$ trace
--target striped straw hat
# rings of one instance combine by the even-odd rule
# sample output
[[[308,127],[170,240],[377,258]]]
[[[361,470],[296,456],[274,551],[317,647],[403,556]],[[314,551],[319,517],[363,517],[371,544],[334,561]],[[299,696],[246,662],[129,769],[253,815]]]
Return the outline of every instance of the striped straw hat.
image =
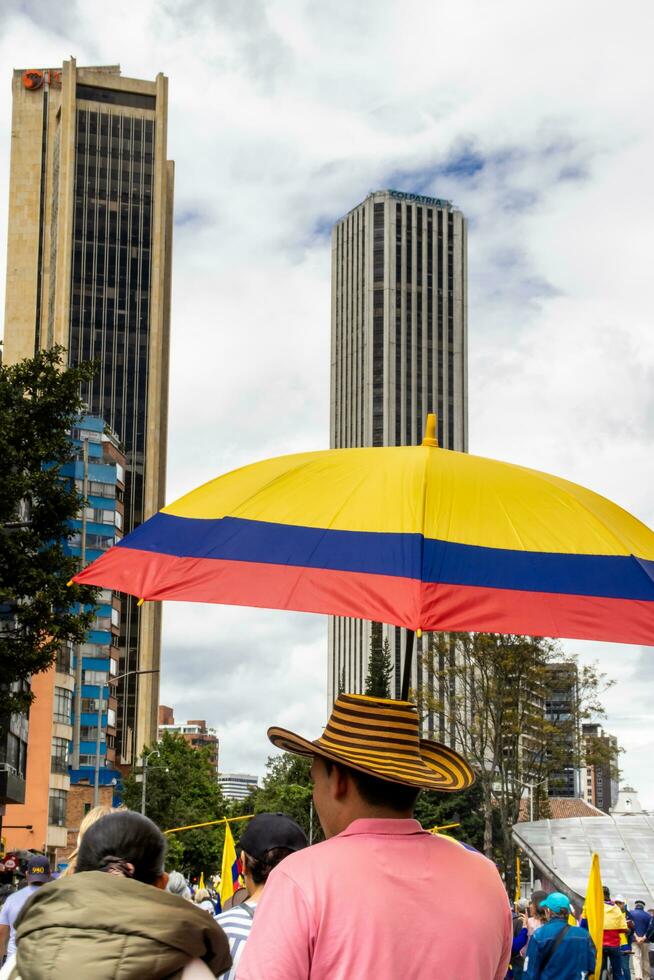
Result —
[[[337,699],[323,734],[313,742],[284,729],[273,727],[268,730],[268,736],[273,744],[286,751],[303,756],[320,755],[362,772],[393,782],[445,792],[455,792],[469,787],[474,782],[474,773],[466,761],[458,753],[441,743],[420,738],[418,713],[415,705],[407,701],[391,700],[352,694],[340,694]]]

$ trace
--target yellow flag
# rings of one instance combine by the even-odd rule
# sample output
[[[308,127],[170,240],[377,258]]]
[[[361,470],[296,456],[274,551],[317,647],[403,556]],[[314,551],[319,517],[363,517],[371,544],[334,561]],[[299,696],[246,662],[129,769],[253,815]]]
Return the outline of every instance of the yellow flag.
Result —
[[[584,907],[584,914],[587,920],[589,932],[595,946],[597,957],[596,971],[591,975],[590,980],[594,977],[599,978],[601,970],[604,923],[604,900],[598,853],[593,854]]]
[[[198,889],[204,889],[206,888],[204,878],[204,874],[202,870],[200,877],[198,885]]]
[[[521,897],[521,872],[520,859],[519,855],[516,855],[516,881],[515,900],[516,907],[519,902]]]
[[[223,853],[222,857],[221,874],[220,894],[221,906],[224,907],[225,902],[232,897],[239,886],[239,882],[238,865],[234,842],[229,822],[225,822],[225,836]]]

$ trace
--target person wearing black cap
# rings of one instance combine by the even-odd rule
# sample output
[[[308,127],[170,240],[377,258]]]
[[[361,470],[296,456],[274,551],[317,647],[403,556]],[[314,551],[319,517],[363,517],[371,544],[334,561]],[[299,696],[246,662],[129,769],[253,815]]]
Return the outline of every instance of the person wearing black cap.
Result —
[[[308,843],[305,833],[291,818],[281,813],[261,813],[252,818],[239,841],[240,855],[248,896],[244,902],[216,916],[216,920],[228,936],[233,963],[230,970],[222,975],[224,980],[234,980],[241,955],[250,932],[257,903],[263,892],[270,872],[288,855],[307,847]]]
[[[32,895],[44,884],[52,880],[50,865],[48,859],[43,855],[32,855],[28,861],[26,876],[27,886],[9,896],[0,910],[0,963],[6,950],[7,960],[16,953],[16,940],[15,923],[19,913]]]

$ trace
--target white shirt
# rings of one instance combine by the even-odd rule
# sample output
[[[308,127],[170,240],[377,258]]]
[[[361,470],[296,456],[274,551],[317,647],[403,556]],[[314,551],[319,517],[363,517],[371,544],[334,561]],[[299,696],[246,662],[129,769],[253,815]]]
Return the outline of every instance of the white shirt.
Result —
[[[7,959],[16,953],[16,942],[15,938],[16,934],[14,925],[19,913],[31,895],[42,886],[35,884],[30,884],[8,896],[0,910],[0,924],[10,926],[10,932],[9,941],[7,949]]]
[[[246,903],[252,914],[256,908],[257,903],[249,900],[247,902],[232,908],[215,916],[215,919],[224,931],[228,938],[233,962],[230,970],[221,975],[221,980],[235,980],[237,967],[252,926],[253,916],[242,906]]]

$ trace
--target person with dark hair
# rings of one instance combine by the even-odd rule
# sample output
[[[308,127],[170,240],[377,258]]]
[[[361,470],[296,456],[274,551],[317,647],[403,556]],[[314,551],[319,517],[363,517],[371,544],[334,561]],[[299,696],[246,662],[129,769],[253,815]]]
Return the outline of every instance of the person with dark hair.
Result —
[[[421,787],[450,793],[467,788],[475,778],[467,762],[453,749],[434,741],[421,739],[417,708],[409,702],[360,695],[340,694],[323,734],[313,742],[281,728],[269,728],[268,737],[278,748],[312,758],[313,801],[327,840],[288,856],[270,874],[236,972],[237,980],[356,980],[389,978],[502,980],[508,968],[512,945],[511,911],[501,879],[492,862],[452,840],[424,831],[412,814]]]
[[[46,883],[52,880],[50,865],[48,859],[43,855],[31,855],[28,861],[25,879],[26,887],[18,890],[6,900],[0,911],[0,964],[5,951],[8,959],[14,956],[16,952],[16,922],[23,908],[34,893]]]
[[[213,918],[191,903],[165,890],[167,880],[164,865],[167,841],[152,820],[132,811],[119,811],[102,817],[87,830],[80,843],[75,873],[41,888],[16,921],[18,948],[11,980],[41,980],[47,963],[47,976],[160,980],[174,977],[192,980],[221,975],[231,964],[227,938]]]
[[[534,890],[529,901],[527,926],[528,930],[528,938],[547,921],[545,909],[541,907],[541,902],[547,897],[547,893],[543,890]]]
[[[296,822],[282,813],[260,813],[252,818],[239,841],[240,858],[248,894],[245,901],[215,917],[228,936],[233,962],[231,970],[224,975],[224,980],[234,980],[242,953],[253,923],[254,913],[272,870],[291,854],[308,846],[306,835]]]

